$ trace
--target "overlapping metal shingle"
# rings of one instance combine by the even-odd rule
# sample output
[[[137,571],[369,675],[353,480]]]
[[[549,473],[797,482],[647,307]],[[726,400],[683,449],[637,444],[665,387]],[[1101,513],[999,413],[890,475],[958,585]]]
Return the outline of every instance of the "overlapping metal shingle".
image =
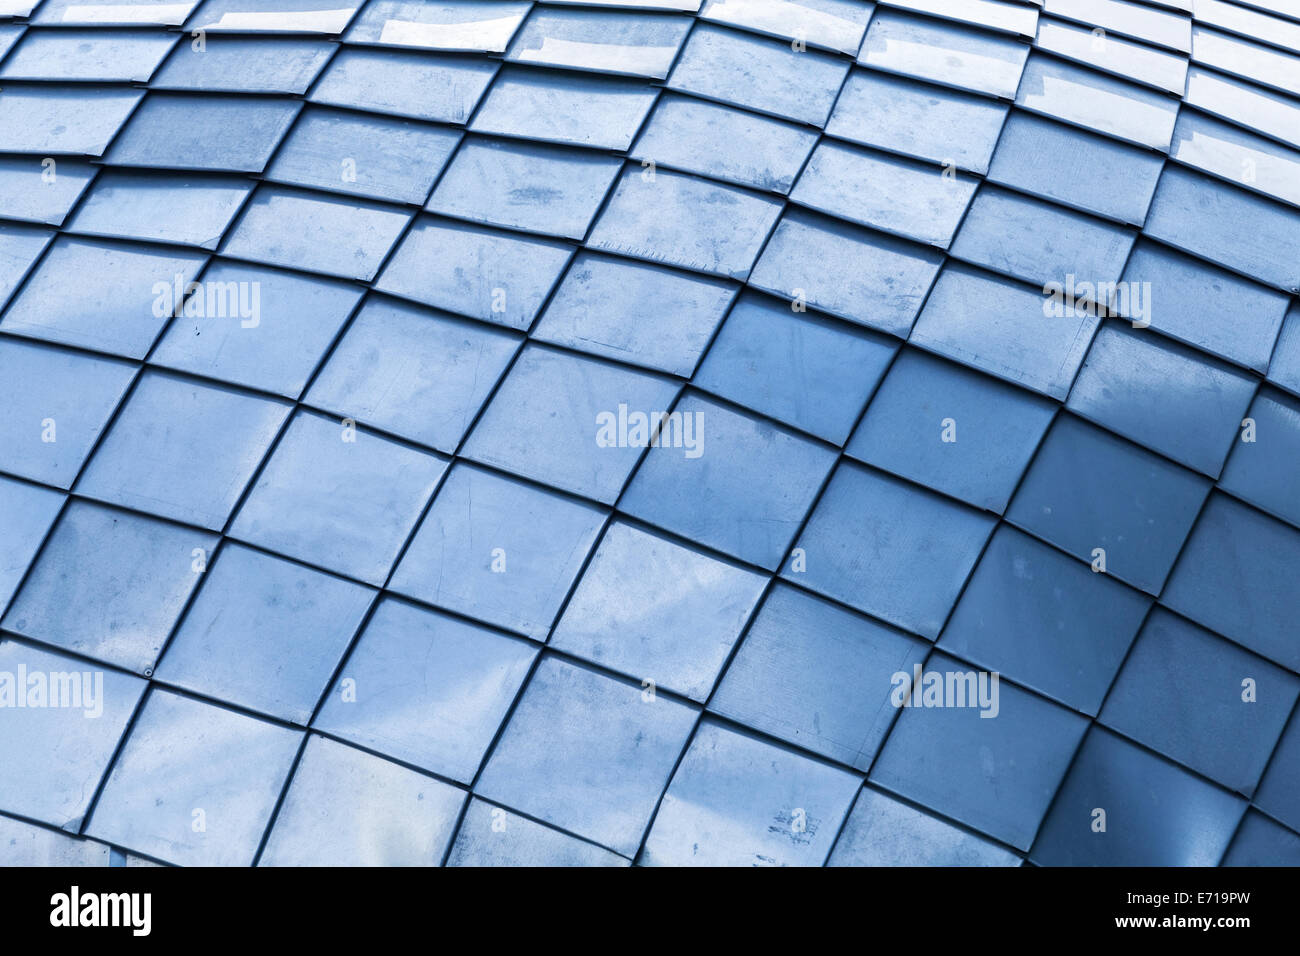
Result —
[[[1281,0],[373,0],[323,5],[313,0],[0,0],[0,864],[843,865],[1300,864],[1300,8]]]

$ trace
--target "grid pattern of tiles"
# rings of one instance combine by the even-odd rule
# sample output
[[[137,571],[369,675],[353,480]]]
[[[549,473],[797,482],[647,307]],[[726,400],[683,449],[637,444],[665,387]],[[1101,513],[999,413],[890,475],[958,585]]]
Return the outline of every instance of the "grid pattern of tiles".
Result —
[[[1300,864],[1300,107],[1300,8],[1291,0],[583,0],[339,0],[0,0],[0,704],[0,862],[233,864]],[[893,674],[998,672],[996,717],[985,707],[892,707]],[[661,443],[646,448],[645,416],[671,411]],[[82,707],[44,706],[80,688]]]

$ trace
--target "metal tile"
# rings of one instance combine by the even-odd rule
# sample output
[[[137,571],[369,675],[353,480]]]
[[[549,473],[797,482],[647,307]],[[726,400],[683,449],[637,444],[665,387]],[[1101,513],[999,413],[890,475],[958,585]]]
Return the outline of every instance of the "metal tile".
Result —
[[[27,31],[21,43],[0,69],[0,78],[11,80],[48,80],[146,83],[176,43],[175,34],[153,31],[108,31],[101,29],[63,29],[51,30],[33,29]]]
[[[1100,320],[1088,309],[1076,308],[1049,322],[1043,321],[1051,305],[1050,298],[1036,289],[961,265],[950,265],[940,275],[910,338],[910,342],[1011,382],[1063,401]]]
[[[730,652],[745,627],[766,584],[766,577],[708,556],[623,523],[611,524],[549,641],[551,647],[658,687],[703,702],[709,695]]]
[[[786,39],[803,41],[807,44],[851,55],[856,53],[876,4],[849,0],[706,0],[699,13],[700,18]]]
[[[1176,125],[1170,151],[1172,159],[1233,183],[1295,205],[1300,204],[1300,152],[1192,110],[1183,110]]]
[[[0,159],[0,215],[10,219],[59,226],[77,202],[95,175],[94,166],[72,160],[63,160],[9,157]]]
[[[844,219],[946,249],[976,189],[976,179],[957,175],[955,171],[827,141],[816,148],[790,198],[795,202]]]
[[[661,165],[756,189],[788,193],[818,138],[813,130],[695,98],[668,93],[662,97],[629,155],[645,164]]]
[[[1150,606],[1150,598],[1092,571],[1089,567],[1005,525],[994,534],[942,635],[939,647],[1091,716],[1097,713]]]
[[[1156,91],[1114,78],[1093,70],[1035,52],[1029,58],[1014,101],[1021,108],[1133,144],[1163,151],[1168,149],[1178,108],[1178,102]]]
[[[0,699],[5,700],[5,735],[0,738],[0,757],[7,771],[0,779],[0,803],[8,811],[76,833],[146,686],[145,680],[8,640],[0,642]]]
[[[146,371],[76,485],[78,494],[215,531],[222,528],[291,410],[289,403],[260,398],[234,389],[205,384],[166,373]]]
[[[1116,312],[1141,322],[1148,322],[1153,330],[1262,373],[1267,367],[1289,302],[1286,295],[1142,237],[1135,246],[1121,281],[1129,288],[1141,291],[1143,302],[1116,303]]]
[[[436,497],[391,581],[392,589],[437,606],[544,641],[604,522],[604,512],[590,505],[468,465],[455,465]]]
[[[442,861],[467,793],[439,781],[314,734],[307,743],[258,864],[262,866],[431,866]]]
[[[254,185],[248,180],[231,176],[216,176],[117,170],[102,172],[67,225],[69,230],[83,235],[165,242],[215,250],[224,234]]]
[[[434,2],[406,0],[375,0],[366,5],[345,36],[347,42],[451,51],[502,53],[531,6],[529,2],[463,2]]]
[[[1012,112],[1003,130],[988,176],[989,180],[1081,210],[1140,226],[1144,220],[1164,163],[1161,155],[1087,133],[1017,110]]]
[[[906,336],[939,270],[943,253],[930,248],[803,211],[791,210],[783,216],[754,269],[750,284],[756,288],[809,305],[865,326],[900,336]]]
[[[0,577],[0,612],[6,606],[18,588],[27,569],[59,512],[65,496],[55,491],[0,475]]]
[[[925,706],[925,684],[911,695],[872,770],[869,781],[1022,850],[1028,850],[1089,723],[1084,717],[1003,681],[997,691],[995,719],[983,719],[994,711],[987,706]],[[930,656],[922,673],[947,683],[949,674],[973,674],[969,665],[937,653]],[[991,679],[986,677],[987,699],[992,702]]]
[[[375,282],[375,288],[434,307],[522,331],[529,328],[572,254],[572,247],[550,240],[519,236],[497,230],[419,216]],[[429,262],[441,263],[441,269],[430,270]]]
[[[1144,232],[1183,250],[1264,283],[1291,292],[1300,288],[1300,268],[1287,251],[1300,241],[1300,210],[1260,197],[1171,164],[1161,177]]]
[[[1004,848],[871,788],[864,788],[859,794],[851,813],[828,861],[828,866],[957,866],[968,867],[1019,866],[1020,858]]]
[[[186,24],[188,31],[251,33],[302,33],[341,34],[361,5],[361,1],[322,8],[319,0],[262,0],[258,4],[248,0],[206,0]]]
[[[474,790],[486,800],[502,803],[630,857],[636,850],[696,720],[696,710],[662,694],[649,695],[635,685],[553,657],[540,661]]]
[[[994,525],[992,518],[932,493],[846,461],[837,468],[795,546],[801,562],[789,561],[781,576],[927,638],[936,638]]]
[[[665,79],[692,24],[688,17],[640,12],[614,12],[534,6],[530,15],[514,38],[506,55],[508,61],[560,68],[626,75],[661,80]]]
[[[867,401],[895,355],[898,346],[888,338],[812,314],[794,312],[789,304],[748,292],[737,301],[693,382],[697,387],[801,429],[837,445],[843,445]]]
[[[641,862],[649,866],[822,866],[861,781],[858,776],[750,736],[706,721],[699,729],[670,784],[646,840]]]
[[[1215,72],[1193,65],[1189,71],[1185,102],[1220,118],[1271,137],[1294,147],[1300,147],[1300,103],[1293,97],[1266,91]]]
[[[34,23],[64,26],[138,26],[142,25],[179,26],[194,8],[200,4],[198,0],[79,0],[45,0],[36,11]],[[37,4],[24,3],[29,9]]]
[[[1007,512],[1007,520],[1100,569],[1151,594],[1159,593],[1196,518],[1210,485],[1208,480],[1070,415],[1062,413],[1051,428]]]
[[[141,359],[166,323],[181,292],[195,279],[206,257],[200,253],[140,245],[60,236],[2,317],[0,330]]]
[[[870,765],[893,723],[894,711],[887,705],[891,675],[897,672],[912,673],[913,665],[923,662],[929,645],[780,582],[772,589],[708,706],[712,712],[865,772]]]
[[[9,867],[108,867],[111,849],[107,845],[93,841],[76,839],[57,830],[40,827],[5,816],[0,816],[0,864]]]
[[[336,44],[322,40],[295,38],[208,36],[200,50],[192,43],[181,43],[155,76],[151,85],[153,89],[200,90],[209,92],[305,94],[334,52]]]
[[[1038,49],[1156,89],[1181,96],[1185,88],[1188,62],[1184,55],[1155,48],[1108,34],[1098,35],[1093,30],[1044,17],[1040,20],[1035,45]]]
[[[688,39],[668,80],[668,88],[815,126],[824,126],[849,66],[839,58],[811,50],[795,51],[790,43],[772,40],[704,24],[697,24]]]
[[[1300,400],[1267,388],[1256,395],[1246,416],[1256,430],[1247,436],[1244,429],[1234,443],[1220,482],[1219,487],[1300,528],[1300,471],[1294,467],[1300,459]]]
[[[298,114],[299,102],[267,98],[153,93],[146,98],[105,155],[105,163],[122,166],[260,173]]]
[[[1300,24],[1248,9],[1238,4],[1214,0],[1196,0],[1196,22],[1250,38],[1266,39],[1269,44],[1282,47],[1295,52],[1300,52]]]
[[[54,236],[54,232],[48,229],[9,223],[0,223],[0,306],[4,306]]]
[[[6,473],[69,489],[135,375],[135,367],[127,363],[8,338],[0,339],[0,403],[6,410],[0,421],[0,468]]]
[[[1103,730],[1093,728],[1081,748],[1034,845],[1030,859],[1045,866],[1214,866],[1219,862],[1244,811],[1246,802],[1157,756]]]
[[[0,151],[19,153],[38,153],[43,156],[73,154],[100,156],[144,95],[142,90],[123,88],[88,89],[84,87],[43,84],[36,86],[7,86],[0,95]]]
[[[1234,75],[1286,93],[1300,93],[1300,58],[1277,49],[1214,30],[1197,23],[1192,26],[1192,60],[1228,74]]]
[[[1184,53],[1191,51],[1191,18],[1178,13],[1127,0],[1044,0],[1044,13],[1082,24],[1090,29],[1100,28],[1106,36],[1112,33]]]
[[[1132,228],[1122,227],[995,187],[985,185],[976,196],[951,249],[953,255],[1003,274],[1036,284],[1113,283],[1118,279],[1137,234]]]
[[[856,69],[849,75],[825,129],[828,134],[860,144],[985,174],[1008,109],[1004,103],[875,71]]]
[[[1258,807],[1294,829],[1300,829],[1300,772],[1300,718],[1293,715],[1277,746],[1254,800]]]
[[[218,259],[204,273],[200,293],[188,299],[150,357],[150,363],[295,398],[301,393],[309,378],[361,296],[360,290],[335,281]]]
[[[1148,619],[1109,695],[1099,720],[1106,726],[1129,737],[1247,797],[1253,793],[1300,691],[1299,678],[1160,608]],[[1188,699],[1197,701],[1196,707],[1186,707]],[[1176,721],[1169,720],[1171,712],[1180,715]]]
[[[467,121],[498,67],[490,62],[423,53],[347,47],[338,53],[312,90],[309,100],[315,103],[345,107],[417,119],[462,124]]]
[[[618,418],[621,408],[646,415],[669,410],[678,386],[663,377],[531,345],[524,349],[464,445],[463,454],[470,459],[544,483],[554,488],[612,504],[644,451],[644,442],[636,444],[630,428],[605,445],[598,442],[603,414]]]
[[[445,469],[444,459],[380,437],[345,420],[335,421],[316,414],[300,412],[292,420],[231,524],[231,536],[373,584],[382,584]]]
[[[374,596],[370,589],[234,543],[226,543],[208,572],[205,581],[158,666],[157,677],[171,685],[296,724],[308,723]]]
[[[1270,381],[1296,394],[1300,394],[1300,307],[1293,306],[1288,314],[1277,338],[1276,345],[1268,370],[1268,377]]]
[[[754,418],[694,393],[680,400],[672,411],[681,414],[681,443],[670,434],[671,421],[646,455],[619,505],[626,513],[699,543],[770,570],[780,567],[793,537],[836,459],[836,452],[762,419]]]
[[[308,106],[268,168],[265,178],[291,184],[404,203],[423,204],[434,183],[462,137],[454,130],[410,121]]]
[[[1211,497],[1186,546],[1162,596],[1163,603],[1203,625],[1288,668],[1300,671],[1300,648],[1294,640],[1294,604],[1289,584],[1300,565],[1300,531],[1217,492]]]
[[[589,247],[731,278],[745,279],[782,210],[779,200],[734,187],[664,170],[650,173],[628,166],[590,234]]]
[[[868,67],[977,93],[1009,99],[1015,95],[1029,51],[1028,45],[1017,39],[987,33],[887,9],[873,16],[857,61]]]
[[[846,449],[848,455],[989,511],[1002,512],[1053,416],[1054,406],[1041,398],[915,350],[905,349],[891,368]]]
[[[1221,862],[1220,866],[1300,866],[1300,836],[1275,823],[1263,815],[1253,810],[1248,810],[1231,846]]]
[[[165,861],[187,865],[226,866],[251,864],[300,744],[301,733],[163,690],[153,690],[109,776],[86,831],[93,836]]]
[[[576,256],[532,334],[535,339],[685,377],[691,374],[735,296],[735,285],[722,280],[681,272],[655,265],[583,251]]]
[[[554,146],[470,137],[462,144],[426,205],[429,211],[442,215],[562,238],[582,240],[622,166],[621,159]]]
[[[355,318],[315,380],[305,400],[313,405],[449,453],[453,452],[519,345],[518,339],[505,331],[393,301],[371,299]]]
[[[75,499],[67,506],[1,623],[7,631],[139,673],[150,674],[160,651],[193,590],[199,585],[205,564],[218,540],[215,535]]]
[[[890,6],[942,19],[984,28],[997,32],[1030,38],[1034,36],[1039,12],[1035,6],[997,0],[881,0]]]
[[[600,847],[473,797],[470,801],[447,862],[448,867],[618,867],[630,865],[630,861]]]
[[[1065,405],[1079,415],[1211,477],[1217,477],[1256,389],[1254,377],[1143,330],[1136,330],[1117,322],[1106,322],[1097,334]]]
[[[379,606],[341,670],[312,726],[384,755],[465,783],[471,781],[529,670],[537,649],[532,645],[450,617],[387,598]]]
[[[508,65],[499,74],[469,126],[475,131],[572,146],[626,150],[656,101],[656,90],[642,81],[559,73]]]
[[[361,281],[372,280],[411,218],[410,212],[390,206],[350,199],[335,198],[278,186],[262,185],[252,197],[223,247],[223,254],[269,264],[288,266]]]

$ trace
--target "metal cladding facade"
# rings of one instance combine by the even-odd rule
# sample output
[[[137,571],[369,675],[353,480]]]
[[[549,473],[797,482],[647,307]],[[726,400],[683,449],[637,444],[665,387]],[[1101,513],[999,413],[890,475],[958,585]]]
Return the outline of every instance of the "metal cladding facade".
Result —
[[[0,0],[0,864],[861,865],[1300,864],[1300,3],[1295,0],[609,0],[581,3],[516,0]]]

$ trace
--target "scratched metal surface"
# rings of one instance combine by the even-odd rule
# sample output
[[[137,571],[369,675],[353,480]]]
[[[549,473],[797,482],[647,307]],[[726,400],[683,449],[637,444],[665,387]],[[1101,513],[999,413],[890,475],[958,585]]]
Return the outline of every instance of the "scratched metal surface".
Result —
[[[1288,0],[554,0],[273,0],[0,0],[0,865],[1300,865],[1300,10]],[[895,674],[997,673],[995,706],[894,707]],[[647,449],[634,420],[672,411],[680,438]]]

